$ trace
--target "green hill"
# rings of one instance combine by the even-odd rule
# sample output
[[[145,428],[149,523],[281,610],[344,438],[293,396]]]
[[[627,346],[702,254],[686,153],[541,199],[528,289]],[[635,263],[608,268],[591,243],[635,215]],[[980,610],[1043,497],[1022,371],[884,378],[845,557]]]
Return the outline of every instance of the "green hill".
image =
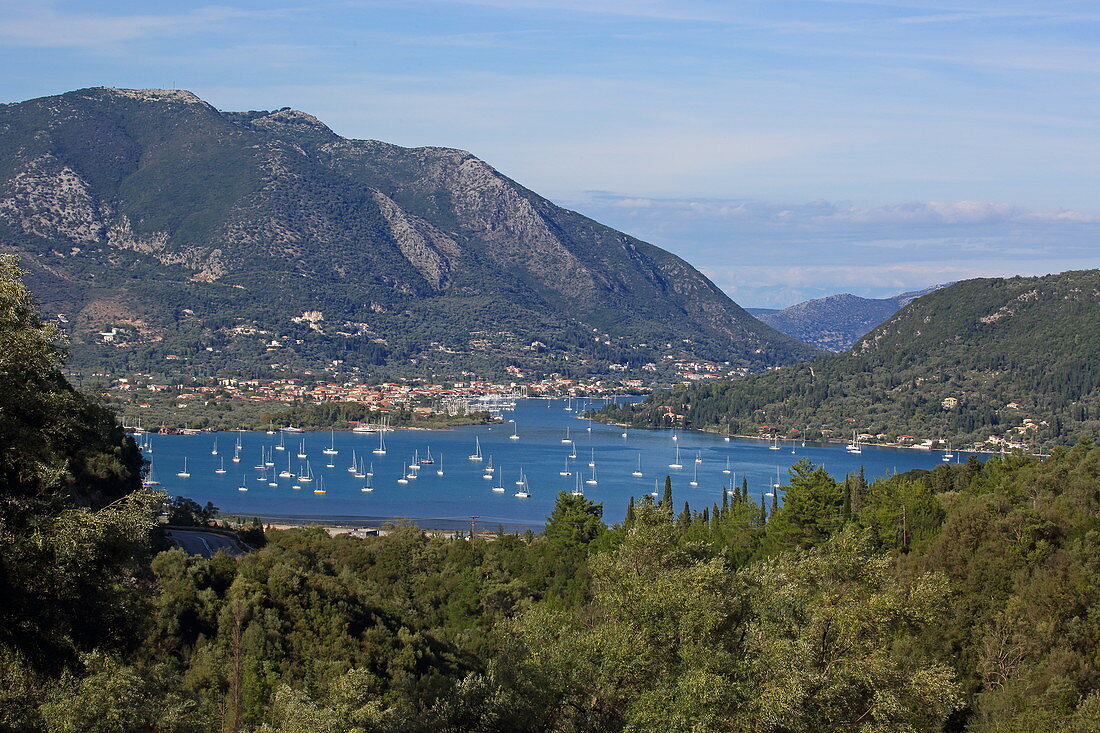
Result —
[[[966,280],[921,297],[858,341],[851,351],[740,380],[688,386],[655,395],[634,408],[611,408],[603,415],[608,419],[642,425],[680,424],[697,428],[726,430],[744,434],[772,433],[795,437],[807,431],[810,438],[848,438],[854,429],[882,440],[941,439],[956,445],[987,441],[991,435],[1034,448],[1096,435],[1100,424],[1100,271],[1090,269],[1040,277]]]
[[[343,139],[309,114],[288,109],[242,113],[220,112],[187,91],[95,88],[0,106],[0,249],[20,254],[31,288],[70,335],[76,368],[186,372],[320,369],[334,365],[406,373],[501,372],[509,364],[562,372],[606,372],[610,363],[625,364],[640,377],[642,366],[669,354],[731,362],[732,367],[753,370],[808,358],[817,352],[751,318],[691,265],[665,251],[555,205],[511,180],[467,152],[436,147],[404,148],[376,141]]]

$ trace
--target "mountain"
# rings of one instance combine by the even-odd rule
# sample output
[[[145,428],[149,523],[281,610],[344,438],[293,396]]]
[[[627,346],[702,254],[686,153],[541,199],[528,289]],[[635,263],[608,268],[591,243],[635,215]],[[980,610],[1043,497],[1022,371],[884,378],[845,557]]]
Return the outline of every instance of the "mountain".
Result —
[[[436,147],[404,148],[378,141],[342,139],[310,114],[294,110],[221,112],[188,91],[94,88],[0,106],[0,242],[4,251],[19,253],[30,284],[50,314],[69,332],[75,367],[180,371],[314,369],[335,365],[395,371],[498,372],[508,366],[599,372],[615,361],[635,369],[666,356],[720,360],[751,370],[803,360],[816,352],[750,317],[690,264],[665,251],[553,204],[464,151]]]
[[[835,295],[803,302],[781,310],[753,308],[745,309],[764,323],[805,343],[829,351],[846,351],[861,337],[915,299],[945,286],[937,285],[919,291],[909,292],[883,299],[870,299],[848,294]]]
[[[793,437],[808,429],[810,437],[849,438],[854,429],[890,441],[945,439],[957,445],[989,440],[990,435],[1033,448],[1097,435],[1100,426],[1100,269],[1036,277],[965,280],[918,298],[857,342],[849,352],[829,355],[810,362],[735,381],[713,382],[656,394],[636,407],[607,410],[607,419],[645,425],[669,424],[669,415],[681,415],[686,426],[724,430],[728,421],[733,432],[752,434],[776,432]]]

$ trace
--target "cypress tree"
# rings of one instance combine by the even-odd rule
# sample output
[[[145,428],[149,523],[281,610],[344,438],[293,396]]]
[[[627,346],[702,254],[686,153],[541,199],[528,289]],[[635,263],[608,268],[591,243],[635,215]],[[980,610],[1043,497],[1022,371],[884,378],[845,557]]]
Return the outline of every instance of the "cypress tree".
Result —
[[[772,502],[771,513],[773,517],[778,508],[778,495],[779,489],[775,488],[772,493]]]
[[[672,511],[673,500],[672,495],[672,484],[670,476],[666,475],[663,495],[661,503],[670,514]]]
[[[721,515],[724,519],[728,515],[730,506],[729,501],[729,496],[727,491],[723,488],[722,496]]]
[[[864,469],[861,465],[858,476],[854,484],[851,501],[851,510],[853,514],[858,514],[861,504],[861,495],[866,486]]]
[[[762,493],[761,497],[760,508],[760,514],[761,524],[766,523],[768,518],[768,514],[766,504],[766,498]]]
[[[851,475],[850,473],[845,477],[844,484],[843,513],[845,518],[847,519],[851,517],[851,489]]]
[[[744,476],[742,482],[740,499],[743,501],[749,501],[749,492],[748,485],[747,476]]]
[[[631,495],[628,505],[624,522],[624,526],[629,529],[633,524],[635,520],[635,506],[634,497]]]
[[[681,531],[685,531],[691,526],[692,520],[692,516],[689,504],[686,500],[685,502],[683,510],[679,516],[677,522],[678,526]]]
[[[708,508],[704,507],[701,517],[701,522],[705,524],[709,524],[709,515]]]

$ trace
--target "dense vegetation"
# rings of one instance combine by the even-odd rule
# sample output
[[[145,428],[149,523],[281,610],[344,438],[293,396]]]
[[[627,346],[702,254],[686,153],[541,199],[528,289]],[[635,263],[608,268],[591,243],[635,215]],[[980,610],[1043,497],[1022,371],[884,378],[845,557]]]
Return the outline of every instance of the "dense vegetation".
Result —
[[[1072,443],[1100,429],[1100,269],[1031,278],[964,280],[918,299],[858,342],[849,352],[739,380],[686,386],[655,395],[636,406],[613,406],[604,411],[605,419],[639,425],[677,425],[755,435],[774,431],[784,436],[850,438],[853,429],[892,441],[904,435],[970,445],[995,435],[1036,448]]]
[[[699,272],[677,256],[564,209],[522,187],[466,152],[441,148],[403,148],[385,143],[342,139],[310,115],[286,109],[270,112],[222,113],[187,92],[96,88],[0,106],[0,246],[23,255],[32,286],[73,337],[73,364],[83,371],[264,374],[339,368],[393,374],[458,376],[465,370],[496,377],[512,364],[571,375],[607,374],[610,363],[640,366],[668,354],[709,358],[752,370],[807,358],[815,351],[751,318]],[[307,311],[323,313],[323,320],[293,322]],[[118,331],[108,343],[97,333]]]
[[[60,380],[53,332],[38,323],[8,261],[0,297],[0,415],[5,435],[0,491],[0,729],[67,731],[641,731],[1057,731],[1085,733],[1100,723],[1100,449],[1084,443],[1042,459],[1010,456],[916,471],[867,484],[859,473],[838,481],[806,460],[796,465],[781,492],[743,484],[706,507],[679,506],[667,482],[664,496],[632,502],[623,525],[606,527],[599,504],[563,492],[541,535],[440,539],[403,525],[378,538],[330,537],[319,528],[253,534],[254,553],[203,560],[160,545],[154,519],[167,499],[139,489],[140,456],[116,424]],[[167,506],[172,517],[200,523],[213,511],[178,498]]]

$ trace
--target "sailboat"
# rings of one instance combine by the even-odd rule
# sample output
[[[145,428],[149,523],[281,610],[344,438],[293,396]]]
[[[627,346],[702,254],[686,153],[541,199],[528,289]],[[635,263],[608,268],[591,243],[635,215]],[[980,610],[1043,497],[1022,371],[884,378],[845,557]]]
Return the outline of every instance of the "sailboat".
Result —
[[[300,459],[306,459],[307,455],[305,448],[305,443],[304,438],[301,442],[299,450],[296,456]]]
[[[241,449],[239,445],[234,449],[234,454],[231,460],[235,463],[240,463],[240,451]]]
[[[570,397],[568,398],[567,399],[567,403],[563,410],[568,411],[572,412],[574,408],[573,409],[572,402],[572,398]]]
[[[577,459],[576,446],[574,442],[571,446],[571,450],[567,457],[570,459]]]
[[[698,487],[698,462],[694,468],[693,478],[688,484],[693,487]]]
[[[160,485],[160,482],[154,478],[152,465],[150,463],[150,468],[146,478],[142,480],[142,485],[147,487],[151,487]]]
[[[300,482],[307,483],[313,481],[314,477],[310,463],[306,460],[305,466],[306,470],[305,470],[304,474],[300,474],[298,478]]]
[[[492,491],[496,493],[503,493],[505,490],[503,486],[503,472],[502,470],[498,476],[498,484],[492,487]]]
[[[594,448],[592,448],[591,451],[590,461],[588,462],[588,466],[590,467],[594,467],[595,465],[594,452]]]
[[[668,468],[678,469],[682,469],[683,467],[682,463],[681,463],[679,446],[677,444],[676,449],[675,458],[673,463],[668,464]]]
[[[774,437],[774,443],[768,448],[771,450],[780,450],[779,437],[777,433]]]
[[[674,441],[678,441],[678,437],[680,437],[674,432],[672,436],[672,440]]]
[[[726,459],[726,464],[724,469],[722,469],[722,473],[727,475],[731,473],[730,462],[728,455]]]
[[[942,459],[945,462],[950,462],[954,456],[953,452],[951,450],[949,445],[947,451],[943,454]]]
[[[572,472],[569,469],[569,461],[570,460],[566,459],[564,469],[558,473],[559,475],[564,477],[571,476]]]
[[[220,466],[214,472],[217,474],[225,474],[226,470],[224,467],[224,458],[220,458]]]
[[[274,465],[273,452],[264,453],[262,448],[263,463],[265,467],[270,467]]]
[[[526,486],[526,482],[527,483],[523,469],[520,469],[519,478],[514,484],[521,487]]]
[[[421,462],[424,465],[431,465],[435,463],[435,462],[430,450],[430,446],[427,446],[427,454],[426,458],[422,459]]]
[[[356,460],[356,453],[353,448],[353,451],[350,464],[348,465],[347,470],[350,473],[354,473],[356,469],[357,465]]]
[[[591,485],[597,485],[598,483],[596,472],[595,464],[592,465],[591,477],[585,481],[586,484]]]
[[[260,462],[253,467],[257,470],[264,470],[266,463],[266,449],[261,445],[261,455]]]
[[[565,437],[561,439],[561,443],[566,444],[570,444],[573,442],[570,437],[570,430],[567,425]]]
[[[176,475],[183,478],[189,478],[190,474],[187,467],[187,459],[185,456],[184,461],[183,469]]]
[[[266,466],[261,466],[259,475],[258,475],[256,480],[267,483],[267,471]]]
[[[245,484],[245,476],[242,474],[241,484],[236,488],[240,492],[246,492],[249,490]]]
[[[371,462],[369,466],[369,468],[366,472],[366,476],[370,477],[374,477],[374,473],[373,462]]]
[[[418,450],[414,450],[414,455],[412,461],[409,465],[409,469],[414,470],[419,470],[420,466]]]
[[[406,477],[407,465],[403,464],[402,472],[400,476],[397,480],[397,484],[408,484],[408,480]]]
[[[334,431],[330,429],[330,447],[323,450],[323,454],[333,456],[338,454],[338,450],[335,449],[334,444]]]
[[[216,436],[213,442],[213,446],[211,452],[212,455],[218,455],[217,440]]]
[[[702,462],[701,451],[697,451],[697,455],[694,462],[698,464]]]
[[[488,464],[484,469],[483,478],[488,480],[492,480],[495,469],[493,466],[493,458],[490,454]]]
[[[438,467],[436,471],[437,476],[444,476],[443,457],[442,452],[439,455],[439,462]]]
[[[361,458],[359,464],[353,474],[354,478],[365,478],[367,474],[364,469],[362,464],[362,460]]]
[[[366,482],[361,489],[362,492],[373,492],[372,480],[368,477]]]
[[[514,429],[513,434],[508,438],[511,440],[519,440],[518,431],[518,423],[513,423]]]
[[[278,485],[277,477],[275,473],[274,469],[272,469],[270,477],[268,481],[268,487],[277,487]]]
[[[658,497],[658,479],[655,478],[654,485],[654,489],[650,494],[650,496],[655,498]]]
[[[776,481],[773,485],[773,489],[779,489],[781,485],[780,478],[780,467],[777,466],[776,473]]]
[[[581,479],[579,473],[577,477],[576,476],[575,486],[571,494],[577,497],[583,497],[584,495],[583,489],[581,485]]]
[[[280,478],[293,478],[294,475],[291,469],[291,458],[288,454],[287,468],[280,472],[279,475]]]
[[[379,436],[379,444],[378,448],[374,449],[373,453],[377,455],[385,455],[387,451],[385,446],[384,439],[384,430],[380,429],[378,432]]]
[[[638,457],[636,469],[632,473],[632,477],[642,477],[643,473],[641,469],[641,453],[639,453],[637,459]]]
[[[418,474],[419,466],[415,468],[409,465],[409,471],[406,475],[406,479],[407,478],[411,480],[415,480],[418,478]]]
[[[851,453],[856,454],[861,454],[862,451],[859,439],[856,431],[853,431],[853,442],[846,446],[846,450]]]
[[[526,482],[524,482],[524,486],[514,493],[514,496],[518,498],[527,498],[530,496],[530,492],[526,487]]]
[[[621,437],[625,439],[626,438],[628,437],[628,433],[625,429],[621,434]]]
[[[475,436],[475,453],[469,456],[469,460],[474,461],[479,461],[483,460],[480,445],[479,438]]]
[[[279,443],[275,446],[275,450],[281,451],[285,450],[284,438],[284,434],[280,430],[279,437]],[[270,435],[270,430],[269,433]]]
[[[313,491],[314,494],[325,494],[326,492],[324,481],[324,477],[322,475],[319,480],[319,484]]]
[[[730,424],[728,421],[725,435],[724,436],[724,442],[730,442],[731,438],[730,431]]]

